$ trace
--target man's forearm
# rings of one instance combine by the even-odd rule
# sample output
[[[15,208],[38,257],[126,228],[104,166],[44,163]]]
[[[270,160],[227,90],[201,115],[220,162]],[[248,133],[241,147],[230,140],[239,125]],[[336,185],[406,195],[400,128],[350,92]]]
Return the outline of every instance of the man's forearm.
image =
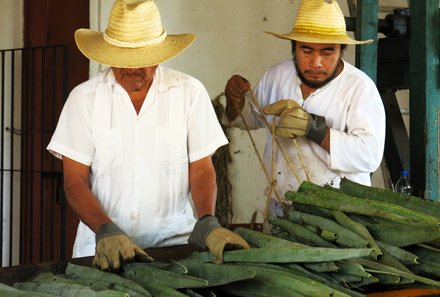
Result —
[[[94,232],[103,224],[111,221],[102,209],[99,201],[93,194],[89,185],[89,179],[90,167],[63,156],[63,163],[64,185],[67,200],[70,206],[79,219],[90,228]]]
[[[98,200],[92,193],[89,189],[84,187],[84,185],[65,185],[65,189],[67,200],[70,206],[74,212],[82,222],[88,226],[91,230],[95,232],[101,224],[107,223],[111,221],[109,217],[104,213]]]
[[[325,149],[329,154],[330,152],[330,130],[331,129],[327,128],[325,136],[320,144],[321,147]]]
[[[215,171],[212,162],[211,157],[207,157],[190,164],[189,176],[190,184],[190,188],[195,209],[199,218],[205,215],[214,215],[215,211],[216,195],[217,195],[216,178]]]

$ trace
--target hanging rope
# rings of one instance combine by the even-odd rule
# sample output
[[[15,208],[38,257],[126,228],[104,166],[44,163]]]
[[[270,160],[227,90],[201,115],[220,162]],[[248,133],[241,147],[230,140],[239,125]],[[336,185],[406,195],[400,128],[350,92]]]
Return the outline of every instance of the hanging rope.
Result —
[[[272,140],[272,160],[271,165],[272,171],[270,176],[261,156],[260,155],[255,144],[255,142],[251,134],[247,124],[241,113],[239,114],[253,145],[254,149],[267,180],[269,184],[269,190],[267,193],[266,201],[266,205],[263,216],[266,221],[269,212],[270,202],[272,198],[272,193],[274,193],[278,201],[282,202],[283,200],[280,194],[276,191],[275,187],[277,182],[275,176],[275,149],[278,148],[287,164],[288,167],[293,176],[294,176],[300,184],[301,180],[294,169],[292,160],[288,156],[281,145],[278,140],[275,136],[275,127],[274,123],[270,124],[267,120],[266,117],[262,116],[267,129],[270,131]],[[304,171],[306,175],[307,180],[309,180],[308,170],[304,162],[298,145],[295,139],[292,139],[293,142],[297,151]],[[258,102],[251,91],[249,91],[250,97],[249,99],[251,100],[254,106],[261,115],[263,114],[259,106]]]
[[[263,116],[264,121],[267,129],[268,127],[269,131],[271,131],[272,143],[275,143],[277,148],[279,149],[290,171],[299,183],[302,182],[300,178],[293,167],[293,163],[292,161],[288,156],[284,149],[279,142],[275,135],[274,131],[272,131],[270,127],[271,126],[267,120],[266,117]],[[297,144],[295,139],[292,140],[298,152],[301,162],[303,168],[306,173],[306,176],[308,180],[310,180],[308,176],[305,163],[301,160],[303,160],[302,155]],[[250,97],[249,99],[253,102],[254,106],[261,115],[263,114],[263,113],[259,106],[257,99],[256,99],[251,91],[249,91]],[[274,145],[272,145],[272,148],[274,148]]]
[[[303,156],[301,152],[297,142],[296,139],[292,139],[293,143],[298,153],[298,156],[300,160],[302,167],[305,173],[306,177],[307,180],[310,181],[309,172],[309,170],[306,165],[304,161]]]
[[[229,144],[219,148],[213,156],[213,161],[217,177],[217,192],[216,215],[221,225],[226,226],[232,222],[233,213],[232,208],[232,186],[229,180],[228,173],[228,166],[231,160]],[[262,117],[267,129],[271,132],[272,146],[272,157],[271,166],[272,170],[270,174],[264,163],[263,159],[258,151],[256,143],[242,114],[240,112],[240,117],[246,129],[246,131],[250,139],[256,155],[269,185],[269,190],[267,190],[266,205],[263,215],[265,221],[268,214],[271,198],[273,193],[279,202],[283,201],[283,196],[276,190],[275,165],[275,152],[277,147],[280,151],[292,175],[299,183],[301,180],[294,168],[293,163],[275,136],[275,127],[274,123],[270,124],[264,116]],[[223,106],[220,102],[220,98],[225,94],[221,93],[212,101],[218,119],[220,123],[224,112]],[[298,153],[302,167],[306,175],[307,180],[310,180],[307,167],[304,161],[298,145],[294,138],[293,143]],[[250,99],[259,113],[263,114],[259,107],[258,101],[251,92],[247,92],[251,95]],[[229,137],[227,129],[221,124],[223,130],[228,140]]]
[[[249,136],[253,146],[258,159],[262,169],[265,174],[267,180],[270,186],[270,189],[273,190],[278,200],[281,201],[281,196],[275,191],[274,186],[276,182],[276,180],[273,180],[269,174],[267,169],[265,165],[264,164],[263,160],[257,149],[255,142],[251,134],[247,124],[243,117],[241,113],[240,114],[241,120],[242,120],[247,132]]]

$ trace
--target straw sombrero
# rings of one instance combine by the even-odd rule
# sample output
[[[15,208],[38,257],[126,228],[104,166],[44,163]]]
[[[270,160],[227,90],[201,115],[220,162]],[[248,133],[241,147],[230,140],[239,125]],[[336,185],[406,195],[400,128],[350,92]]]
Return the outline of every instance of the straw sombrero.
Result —
[[[195,34],[189,34],[167,35],[162,26],[159,10],[153,0],[116,0],[112,8],[108,22],[107,28],[105,32],[99,32],[89,29],[78,29],[75,33],[75,40],[78,47],[83,54],[90,59],[102,64],[108,65],[121,68],[135,68],[146,67],[156,65],[166,61],[174,57],[191,44],[195,39]]]
[[[297,13],[296,20],[293,27],[292,32],[283,34],[264,31],[279,38],[311,43],[323,43],[346,44],[365,44],[372,43],[374,40],[359,41],[352,39],[347,35],[345,19],[341,10],[336,0],[302,0]]]

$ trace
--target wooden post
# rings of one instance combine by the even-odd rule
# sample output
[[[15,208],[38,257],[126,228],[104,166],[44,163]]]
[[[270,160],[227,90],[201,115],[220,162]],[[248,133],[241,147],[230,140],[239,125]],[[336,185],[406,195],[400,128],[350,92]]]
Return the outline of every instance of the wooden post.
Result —
[[[364,40],[373,39],[374,43],[366,45],[356,45],[356,66],[367,74],[375,83],[377,79],[377,43],[378,21],[378,0],[358,0],[356,10],[356,27],[355,36],[357,40]]]
[[[439,201],[439,124],[440,102],[439,58],[440,50],[439,42],[440,38],[439,19],[439,4],[438,0],[410,1],[411,23],[410,60],[410,147],[411,169],[411,180],[417,195]]]

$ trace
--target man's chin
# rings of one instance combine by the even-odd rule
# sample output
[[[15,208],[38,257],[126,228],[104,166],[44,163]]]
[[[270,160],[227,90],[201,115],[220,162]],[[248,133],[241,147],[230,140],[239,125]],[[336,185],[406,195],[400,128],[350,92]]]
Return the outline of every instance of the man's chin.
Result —
[[[138,92],[142,90],[144,85],[131,85],[129,86],[128,86],[125,88],[127,92]]]
[[[309,87],[314,88],[320,88],[327,84],[328,82],[328,80],[307,80],[303,79],[302,82]]]

